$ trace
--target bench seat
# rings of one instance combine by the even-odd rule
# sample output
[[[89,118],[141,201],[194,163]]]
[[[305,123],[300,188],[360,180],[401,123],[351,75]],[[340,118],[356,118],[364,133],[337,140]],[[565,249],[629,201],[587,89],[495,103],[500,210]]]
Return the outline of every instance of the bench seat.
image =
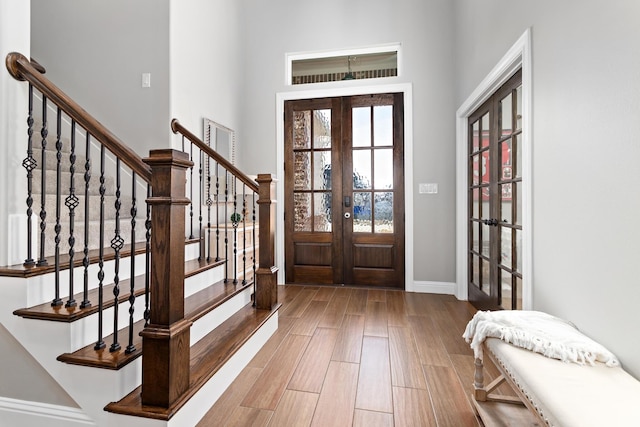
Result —
[[[523,404],[537,417],[537,421],[526,425],[543,425],[565,427],[640,426],[640,382],[620,367],[610,367],[598,362],[593,366],[583,366],[573,363],[567,363],[554,359],[514,346],[496,338],[487,338],[483,344],[484,357],[490,357],[503,376],[485,387],[482,362],[476,358],[475,392],[473,397],[478,413],[486,424],[493,424],[484,419],[482,407],[484,403],[516,403],[513,398],[491,394],[504,381],[510,384]],[[507,422],[498,425],[509,425]]]

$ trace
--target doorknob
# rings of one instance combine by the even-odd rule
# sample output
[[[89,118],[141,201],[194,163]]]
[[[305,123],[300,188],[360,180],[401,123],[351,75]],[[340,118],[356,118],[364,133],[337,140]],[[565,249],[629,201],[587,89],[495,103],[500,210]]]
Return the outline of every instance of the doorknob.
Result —
[[[486,225],[492,226],[496,226],[500,223],[499,222],[497,219],[493,218],[491,219],[486,219],[481,221]]]
[[[347,219],[349,219],[351,217],[351,213],[349,212],[345,212],[344,214],[344,218]]]

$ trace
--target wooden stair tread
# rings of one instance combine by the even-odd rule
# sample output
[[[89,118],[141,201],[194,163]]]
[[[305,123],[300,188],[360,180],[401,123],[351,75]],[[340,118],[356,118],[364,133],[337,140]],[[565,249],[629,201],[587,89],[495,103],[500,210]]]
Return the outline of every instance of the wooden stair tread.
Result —
[[[142,405],[141,398],[141,385],[118,402],[112,402],[106,406],[105,410],[115,413],[156,419],[167,420],[171,418],[241,347],[278,309],[279,305],[271,310],[257,310],[248,304],[203,338],[191,348],[190,377],[190,383],[188,391],[169,408],[161,408]]]
[[[26,278],[51,273],[55,271],[55,256],[45,257],[48,265],[40,266],[27,267],[21,264],[0,267],[0,277],[22,277]],[[74,259],[74,267],[83,267],[83,255],[82,248],[78,247],[79,249],[76,253]],[[88,252],[90,264],[95,264],[99,262],[99,249],[92,249]],[[65,270],[69,268],[69,254],[60,254],[60,271]],[[113,248],[109,247],[104,247],[104,261],[110,261],[115,259],[115,252]],[[135,255],[144,254],[146,250],[146,242],[136,242],[135,247]],[[125,244],[120,252],[120,257],[123,258],[131,256],[131,244]],[[197,244],[199,240],[195,239],[186,239],[185,245]],[[211,266],[211,260],[205,264]]]
[[[68,308],[63,305],[53,307],[49,301],[32,307],[15,310],[13,314],[26,318],[55,321],[68,322],[72,322],[84,317],[94,314],[98,311],[98,296],[99,288],[94,288],[89,291],[88,298],[92,305],[86,308],[80,308],[80,304],[83,299],[83,291],[79,292],[74,295],[77,305],[73,307]],[[185,278],[190,276],[215,267],[225,262],[223,261],[194,261],[185,261]],[[108,284],[103,286],[103,308],[108,308],[114,306],[114,298],[113,294],[114,284]],[[120,292],[118,300],[121,303],[127,300],[130,294],[130,279],[120,281]],[[145,279],[144,275],[135,276],[135,281],[134,294],[136,297],[144,294],[145,286]]]
[[[118,331],[118,335],[121,348],[113,352],[109,352],[109,347],[113,341],[113,333],[103,338],[107,348],[96,350],[93,344],[88,345],[72,353],[64,353],[56,359],[64,363],[116,370],[122,368],[142,354],[142,339],[139,334],[144,328],[144,319],[134,323],[133,342],[135,350],[128,354],[125,351],[129,338],[129,325]],[[190,296],[185,299],[185,318],[191,321],[195,321],[245,289],[252,284],[234,286],[234,285],[220,281]]]
[[[32,307],[15,310],[12,314],[26,318],[64,322],[72,322],[98,312],[99,308],[98,301],[99,288],[94,288],[89,291],[88,298],[92,305],[85,308],[80,308],[80,304],[83,298],[83,293],[79,292],[74,295],[77,305],[73,307],[65,307],[65,301],[62,305],[56,306],[52,306],[50,302],[37,305]],[[103,309],[113,307],[115,299],[113,294],[114,284],[103,285]],[[119,282],[120,292],[118,299],[119,303],[127,301],[130,295],[130,280],[126,279]],[[145,277],[143,275],[134,277],[134,295],[137,296],[144,294],[145,288]]]

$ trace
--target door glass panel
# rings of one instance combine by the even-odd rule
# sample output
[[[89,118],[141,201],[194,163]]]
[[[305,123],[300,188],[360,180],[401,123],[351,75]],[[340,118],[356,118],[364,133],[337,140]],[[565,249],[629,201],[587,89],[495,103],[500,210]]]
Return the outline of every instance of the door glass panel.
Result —
[[[512,246],[511,248],[512,240],[512,229],[505,227],[501,227],[501,264],[508,268],[512,268]]]
[[[516,203],[516,210],[515,215],[516,217],[514,222],[518,225],[522,225],[522,182],[517,182],[513,184],[514,186],[514,193],[513,197]]]
[[[476,230],[474,233],[473,249],[476,253],[480,253],[480,249],[479,244],[481,225],[483,225],[479,222],[474,222],[474,226]]]
[[[490,161],[490,154],[489,150],[487,150],[482,152],[479,158],[480,163],[481,182],[484,184],[488,184],[490,181],[489,165]]]
[[[487,257],[490,257],[490,228],[487,224],[482,224],[482,254]]]
[[[331,148],[331,110],[314,110],[314,139],[313,144],[314,148]]]
[[[515,142],[512,145],[512,155],[515,159],[514,171],[513,172],[514,178],[518,178],[522,177],[522,170],[521,172],[522,164],[522,151],[521,140],[522,134],[518,134],[515,138]]]
[[[479,183],[481,174],[480,175],[481,155],[479,154],[477,155],[473,155],[472,158],[472,179],[473,185],[477,185]]]
[[[314,231],[319,232],[332,232],[331,213],[331,206],[332,196],[330,192],[314,193]]]
[[[503,136],[509,135],[512,131],[512,97],[511,93],[503,99],[500,103],[501,113],[501,131],[500,135]]]
[[[393,233],[393,192],[376,192],[374,196],[374,217],[375,221],[374,228],[374,233]]]
[[[352,147],[371,147],[371,107],[358,107],[352,109]]]
[[[522,245],[522,231],[520,230],[515,230],[515,242],[516,248],[515,246],[516,258],[516,269],[518,272],[522,272],[522,249],[521,251]]]
[[[374,189],[393,189],[393,149],[378,149],[374,151]]]
[[[374,146],[393,146],[393,107],[389,104],[384,106],[376,106],[373,108],[374,112]]]
[[[475,218],[480,218],[480,189],[476,188],[472,190],[472,200],[473,206],[472,217]]]
[[[311,187],[311,169],[310,152],[294,152],[294,190],[309,190]]]
[[[518,130],[522,129],[522,86],[519,86],[516,90],[516,128]]]
[[[331,190],[331,151],[316,151],[313,153],[314,167],[314,190]]]
[[[490,269],[489,262],[482,260],[481,264],[482,272],[481,270],[482,280],[482,284],[481,288],[484,293],[488,295],[490,295]]]
[[[480,257],[474,255],[472,258],[473,258],[473,284],[479,287],[480,285],[480,268],[481,266]]]
[[[502,142],[500,154],[501,154],[501,162],[502,168],[501,173],[499,179],[504,180],[512,179],[513,176],[512,171],[511,146],[511,139]]]
[[[302,232],[307,231],[311,231],[311,197],[310,193],[294,193],[294,230]]]
[[[353,232],[363,232],[372,233],[372,221],[371,198],[371,192],[353,192]]]
[[[306,149],[310,148],[311,134],[311,111],[307,110],[307,111],[294,111],[293,130],[293,149]]]
[[[479,146],[479,141],[480,137],[479,133],[480,131],[479,124],[480,126],[480,121],[475,121],[477,122],[473,123],[472,130],[472,152],[476,152],[478,150]]]
[[[505,309],[512,309],[512,275],[505,271],[501,270],[501,274],[502,278],[501,283],[501,306]]]
[[[371,183],[372,179],[371,172],[371,150],[363,150],[353,150],[353,189],[371,189]]]
[[[481,147],[485,147],[489,146],[490,139],[489,138],[490,123],[489,118],[489,113],[488,113],[481,117]]]
[[[500,185],[501,203],[501,212],[500,221],[508,224],[512,224],[512,184],[510,183]]]
[[[516,309],[521,310],[522,310],[523,306],[522,299],[522,279],[518,277],[515,277],[516,285]]]

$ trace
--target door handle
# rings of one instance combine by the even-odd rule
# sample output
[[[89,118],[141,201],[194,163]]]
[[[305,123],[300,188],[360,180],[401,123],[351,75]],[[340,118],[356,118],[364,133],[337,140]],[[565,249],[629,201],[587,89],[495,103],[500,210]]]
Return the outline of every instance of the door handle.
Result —
[[[347,219],[349,219],[351,217],[351,213],[349,212],[345,212],[344,214],[344,218]]]
[[[481,221],[486,225],[491,226],[496,226],[500,223],[499,222],[497,219],[493,218],[491,219],[486,219]]]
[[[350,207],[351,205],[351,197],[349,196],[344,196],[344,207]]]

